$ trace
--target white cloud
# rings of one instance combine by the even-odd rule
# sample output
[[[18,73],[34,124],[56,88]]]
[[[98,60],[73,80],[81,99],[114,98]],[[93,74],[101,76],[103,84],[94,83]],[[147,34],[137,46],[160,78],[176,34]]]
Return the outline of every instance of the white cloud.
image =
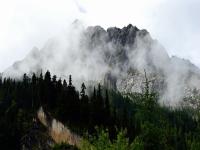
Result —
[[[24,57],[30,50],[33,46],[42,47],[45,42],[51,37],[64,29],[69,23],[78,18],[84,20],[89,25],[100,25],[104,27],[115,26],[122,27],[130,23],[139,27],[140,28],[145,28],[150,31],[153,37],[159,40],[166,48],[170,54],[188,58],[196,64],[200,66],[200,61],[198,53],[199,47],[198,39],[200,38],[200,31],[199,27],[200,23],[199,17],[200,11],[200,2],[197,0],[108,0],[49,0],[0,0],[0,71],[2,71],[15,61]]]

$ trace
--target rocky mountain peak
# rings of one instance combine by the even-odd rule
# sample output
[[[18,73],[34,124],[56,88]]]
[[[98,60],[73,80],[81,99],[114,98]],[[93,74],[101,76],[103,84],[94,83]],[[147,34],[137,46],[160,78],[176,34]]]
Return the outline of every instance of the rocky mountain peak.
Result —
[[[5,76],[21,76],[25,73],[37,72],[39,70],[49,70],[53,73],[59,76],[66,76],[70,74],[78,81],[88,80],[97,81],[102,81],[104,84],[114,88],[122,92],[136,92],[141,91],[142,84],[144,79],[144,68],[149,76],[155,80],[153,87],[158,90],[162,98],[170,100],[178,99],[179,100],[184,97],[185,87],[200,89],[200,73],[199,69],[186,60],[182,60],[169,57],[166,50],[155,40],[151,38],[151,37],[147,30],[141,30],[130,24],[122,28],[112,27],[105,29],[100,26],[91,26],[85,29],[86,28],[79,27],[80,22],[73,23],[69,33],[60,37],[56,37],[49,40],[41,50],[34,48],[26,58],[7,69],[3,74]]]
[[[123,46],[127,45],[134,44],[134,40],[136,36],[136,35],[139,30],[138,28],[130,24],[128,26],[124,27],[121,29],[116,27],[112,27],[107,29],[108,36],[110,41],[114,41],[112,42],[120,44]]]

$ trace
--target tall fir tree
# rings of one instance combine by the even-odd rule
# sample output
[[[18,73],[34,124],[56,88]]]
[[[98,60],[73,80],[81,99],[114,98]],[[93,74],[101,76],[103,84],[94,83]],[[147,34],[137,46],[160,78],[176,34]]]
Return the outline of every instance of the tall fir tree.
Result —
[[[71,88],[72,84],[72,77],[73,76],[69,75],[69,85]]]
[[[85,93],[86,87],[84,83],[82,83],[81,88],[81,93],[80,91],[81,98],[85,97]]]

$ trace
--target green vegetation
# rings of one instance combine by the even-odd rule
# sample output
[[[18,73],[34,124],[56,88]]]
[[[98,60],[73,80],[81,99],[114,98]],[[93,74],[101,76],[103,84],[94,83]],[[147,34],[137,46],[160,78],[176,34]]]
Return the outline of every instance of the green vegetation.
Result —
[[[53,146],[53,150],[78,150],[76,147],[69,145],[65,143],[60,143],[62,144],[56,144]]]
[[[193,150],[200,149],[200,125],[199,112],[195,109],[187,107],[182,107],[172,108],[158,105],[158,95],[149,90],[148,80],[146,80],[144,92],[140,94],[138,93],[127,94],[127,97],[116,91],[107,89],[99,84],[94,89],[90,95],[85,94],[87,86],[83,83],[80,88],[80,94],[73,85],[72,76],[69,77],[69,82],[58,79],[54,74],[53,78],[48,70],[45,75],[41,74],[38,76],[34,75],[30,78],[25,74],[22,81],[13,80],[9,78],[5,79],[0,79],[0,144],[3,149],[21,149],[23,140],[30,131],[37,127],[32,119],[36,117],[36,113],[40,106],[47,112],[68,126],[72,130],[84,138],[79,149],[86,150],[162,150]],[[51,149],[77,149],[64,144],[56,145]]]

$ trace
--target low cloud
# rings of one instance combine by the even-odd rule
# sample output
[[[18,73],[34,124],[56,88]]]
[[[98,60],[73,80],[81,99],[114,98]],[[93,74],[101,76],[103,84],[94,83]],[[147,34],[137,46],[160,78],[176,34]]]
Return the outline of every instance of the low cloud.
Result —
[[[146,70],[150,80],[155,80],[154,85],[160,94],[160,103],[167,103],[171,105],[178,104],[181,99],[186,95],[188,89],[199,88],[200,82],[200,73],[199,69],[187,60],[184,60],[177,57],[170,57],[165,50],[156,40],[152,39],[148,32],[145,30],[139,30],[135,27],[131,26],[127,26],[123,32],[129,32],[125,37],[114,37],[114,41],[110,39],[113,36],[107,34],[115,34],[121,29],[113,28],[109,28],[107,31],[99,26],[86,28],[81,22],[77,20],[64,32],[58,36],[49,39],[42,49],[34,48],[28,56],[23,60],[14,64],[13,66],[9,68],[4,72],[4,76],[20,77],[25,73],[39,72],[49,70],[54,74],[62,78],[67,78],[70,73],[73,77],[75,86],[80,87],[81,82],[85,81],[89,84],[90,81],[103,82],[105,75],[110,72],[117,80],[116,82],[118,90],[128,92],[141,92],[144,79],[144,69]],[[135,38],[132,37],[132,33],[137,33]],[[129,40],[132,44],[132,40],[135,41],[133,45],[128,43]],[[122,40],[126,37],[126,41]],[[127,43],[123,45],[123,42]]]

